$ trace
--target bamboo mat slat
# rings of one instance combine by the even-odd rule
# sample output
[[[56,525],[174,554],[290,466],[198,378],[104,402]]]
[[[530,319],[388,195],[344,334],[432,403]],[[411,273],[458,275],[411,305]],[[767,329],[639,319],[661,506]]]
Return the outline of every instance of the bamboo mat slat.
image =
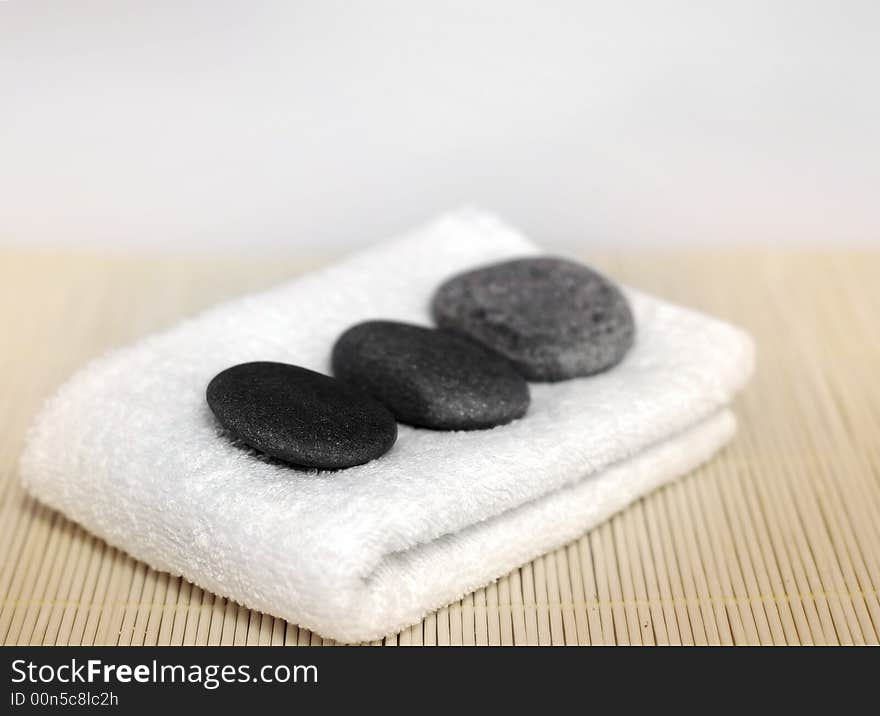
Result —
[[[648,496],[570,544],[537,559],[376,645],[663,644],[877,644],[880,628],[880,375],[880,252],[678,251],[583,256],[626,283],[739,323],[753,334],[758,346],[758,372],[735,406],[741,426],[737,439],[709,464]],[[322,263],[319,259],[156,257],[3,250],[0,254],[0,316],[3,325],[0,376],[0,644],[212,644],[309,645],[333,643],[283,620],[255,612],[139,563],[24,495],[18,483],[17,462],[29,422],[46,396],[84,362],[108,349],[164,327],[217,301],[276,283]]]

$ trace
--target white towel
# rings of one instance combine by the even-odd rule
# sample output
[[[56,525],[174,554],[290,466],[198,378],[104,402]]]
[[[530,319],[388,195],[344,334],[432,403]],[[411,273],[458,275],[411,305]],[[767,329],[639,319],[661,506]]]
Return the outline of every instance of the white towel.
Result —
[[[725,407],[752,371],[753,347],[747,335],[730,325],[626,289],[638,325],[635,345],[622,363],[604,374],[552,384],[531,384],[532,404],[524,419],[488,431],[438,432],[401,426],[397,443],[386,456],[365,465],[333,473],[305,472],[264,460],[223,438],[205,400],[205,387],[213,375],[232,364],[258,360],[289,362],[328,373],[331,347],[342,330],[361,320],[382,318],[429,324],[428,302],[437,285],[453,274],[488,263],[539,252],[533,244],[489,215],[463,211],[270,291],[229,302],[92,362],[51,397],[34,424],[20,465],[24,483],[33,495],[155,569],[181,575],[204,588],[341,641],[371,640],[398,630],[527,561],[574,538],[640,496],[706,460],[734,434],[734,419]]]

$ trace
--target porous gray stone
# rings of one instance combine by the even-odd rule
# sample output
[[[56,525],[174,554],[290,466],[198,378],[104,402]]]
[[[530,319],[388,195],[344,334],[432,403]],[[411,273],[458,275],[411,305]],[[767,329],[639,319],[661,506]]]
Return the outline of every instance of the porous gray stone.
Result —
[[[332,357],[333,373],[339,379],[364,390],[386,405],[399,421],[415,426],[446,430],[467,430],[488,428],[507,423],[525,414],[530,401],[528,385],[507,360],[463,336],[415,325],[389,321],[369,321],[354,326],[343,333],[334,346]]]
[[[552,257],[536,257],[508,261],[487,266],[454,276],[439,287],[432,301],[433,315],[439,327],[463,334],[482,343],[510,360],[521,374],[531,381],[557,381],[598,373],[618,363],[634,343],[635,329],[632,313],[626,298],[617,286],[601,274],[579,263]]]

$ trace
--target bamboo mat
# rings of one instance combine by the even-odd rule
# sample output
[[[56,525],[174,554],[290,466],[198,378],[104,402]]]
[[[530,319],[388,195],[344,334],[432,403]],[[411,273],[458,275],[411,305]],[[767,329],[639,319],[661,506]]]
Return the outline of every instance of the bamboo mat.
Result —
[[[880,631],[880,302],[880,253],[781,253],[750,251],[716,253],[677,251],[673,252],[583,256],[624,282],[739,323],[755,336],[759,351],[758,374],[735,406],[740,422],[740,436],[711,463],[640,501],[576,541],[526,565],[382,643],[389,644],[877,644]],[[249,610],[133,560],[22,494],[15,467],[28,423],[46,395],[85,361],[107,349],[163,327],[218,300],[275,283],[322,263],[318,259],[142,257],[3,251],[0,255],[0,401],[0,642],[8,644],[332,644],[295,625]]]

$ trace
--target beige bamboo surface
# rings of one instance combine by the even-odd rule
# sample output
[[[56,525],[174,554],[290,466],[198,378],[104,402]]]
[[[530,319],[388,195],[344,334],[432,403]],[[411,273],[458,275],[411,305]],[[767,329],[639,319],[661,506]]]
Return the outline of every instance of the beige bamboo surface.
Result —
[[[532,562],[383,642],[389,645],[610,644],[877,644],[880,626],[880,253],[755,252],[695,252],[584,254],[584,258],[630,284],[736,322],[754,334],[760,352],[757,375],[735,406],[741,424],[738,438],[708,465],[643,499],[578,540]],[[0,597],[0,644],[253,644],[294,645],[332,643],[284,621],[252,611],[139,563],[24,495],[18,483],[17,462],[28,423],[48,393],[90,357],[171,323],[219,300],[279,282],[323,262],[298,258],[202,258],[44,253],[0,251]]]

